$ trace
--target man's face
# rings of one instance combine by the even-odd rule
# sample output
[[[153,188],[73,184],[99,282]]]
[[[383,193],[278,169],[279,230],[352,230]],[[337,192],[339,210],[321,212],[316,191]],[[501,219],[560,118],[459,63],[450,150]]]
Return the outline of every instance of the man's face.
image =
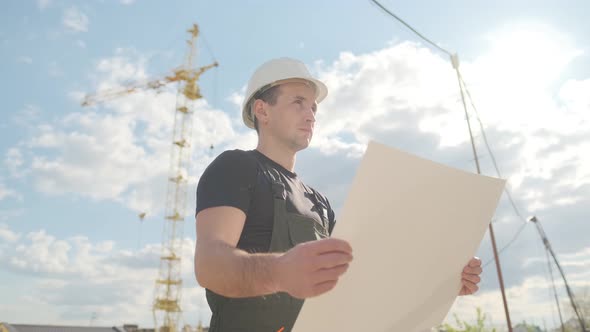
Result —
[[[268,122],[267,133],[284,144],[295,152],[304,149],[309,146],[313,135],[317,105],[315,99],[315,91],[309,84],[302,82],[290,82],[279,85],[280,91],[275,105],[265,104],[268,108]]]

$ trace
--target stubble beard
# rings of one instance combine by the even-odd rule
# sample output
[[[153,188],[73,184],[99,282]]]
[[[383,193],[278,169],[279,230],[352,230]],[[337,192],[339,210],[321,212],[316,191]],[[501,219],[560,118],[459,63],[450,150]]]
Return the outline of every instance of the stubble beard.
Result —
[[[285,135],[284,131],[282,136],[279,130],[274,137],[282,141],[283,146],[284,146],[295,153],[302,150],[306,149],[311,143],[313,136],[313,132],[309,135],[301,136],[301,133],[298,132],[294,134],[290,135]]]
[[[304,138],[300,138],[298,137],[292,140],[293,147],[296,148],[296,151],[300,151],[306,149],[311,143],[312,137],[313,139],[313,134],[311,134],[308,139],[307,137]]]

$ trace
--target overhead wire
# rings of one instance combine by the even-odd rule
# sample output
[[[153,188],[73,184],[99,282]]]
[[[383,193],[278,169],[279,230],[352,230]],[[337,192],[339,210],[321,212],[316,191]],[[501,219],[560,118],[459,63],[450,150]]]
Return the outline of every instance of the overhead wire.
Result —
[[[422,39],[434,47],[438,49],[442,52],[448,54],[446,55],[452,56],[451,52],[450,52],[436,44],[426,37],[420,33],[410,25],[403,20],[392,12],[390,11],[377,1],[375,0],[370,0],[378,6],[384,11],[396,19],[405,26],[412,31]]]
[[[464,87],[467,94],[480,126],[480,128],[485,145],[490,155],[498,177],[502,177],[495,157],[488,142],[484,127],[467,86],[459,72],[457,56],[439,46],[421,34],[411,26],[375,0],[370,0],[388,14],[393,17],[412,31],[422,39],[440,51],[450,56],[457,73],[459,80],[459,84],[462,96]],[[561,311],[559,305],[558,298],[552,271],[552,267],[548,256],[550,252],[556,262],[557,266],[564,279],[570,300],[583,329],[584,327],[583,319],[579,313],[564,275],[553,252],[546,246],[546,256],[554,293],[559,315],[560,321],[562,321]],[[501,248],[497,253],[497,257],[508,248],[517,240],[527,224],[529,224],[523,217],[514,201],[510,192],[506,186],[504,190],[515,213],[523,222],[510,241]],[[511,331],[511,325],[506,304],[505,297],[504,301],[509,329]],[[469,116],[466,109],[467,120],[469,125]],[[485,267],[493,260],[486,262]],[[563,331],[564,326],[562,322],[561,326]],[[465,102],[463,97],[463,104]],[[477,165],[477,156],[476,163]],[[501,276],[499,271],[500,278]],[[479,164],[478,169],[479,172]]]
[[[482,121],[476,108],[470,93],[457,67],[457,71],[459,78],[461,91],[464,88],[472,106],[477,118],[485,145],[491,158],[498,177],[502,177],[495,157],[489,145]],[[413,32],[423,40],[435,48],[453,58],[453,54],[449,51],[441,47],[419,32],[409,24],[389,10],[376,0],[369,0],[372,2],[388,14],[393,17]],[[504,190],[515,213],[523,222],[523,223],[515,233],[509,242],[499,249],[498,254],[499,255],[511,246],[518,238],[527,224],[528,224],[516,205],[509,190],[505,186]],[[492,259],[484,263],[483,267],[488,265],[494,260]]]
[[[203,31],[200,31],[201,36],[203,40],[203,43],[210,54],[213,60],[214,61],[216,62],[217,60],[211,48]]]
[[[464,88],[479,124],[483,140],[497,175],[499,178],[503,178],[502,174],[499,169],[495,156],[489,144],[483,123],[480,117],[479,113],[467,86],[461,74],[459,72],[459,78]],[[508,242],[498,250],[498,255],[500,255],[514,243],[518,238],[528,223],[521,213],[513,199],[508,186],[504,186],[504,191],[514,212],[522,222],[521,226],[519,228]],[[486,267],[495,260],[490,259],[484,263],[482,267]]]
[[[503,177],[500,171],[495,157],[490,147],[485,130],[477,109],[474,103],[466,83],[464,81],[462,75],[459,74],[460,79],[464,87],[469,100],[478,121],[482,135],[483,140],[487,150],[491,158],[494,167],[498,177],[502,178]],[[516,214],[522,221],[526,223],[525,217],[523,217],[515,203],[509,190],[505,188],[505,192],[513,209]]]
[[[545,280],[547,285],[551,283],[553,279],[549,257],[549,254],[545,246],[540,243],[542,242],[535,241],[537,244],[536,248],[537,250],[536,254],[538,258],[542,256],[540,252],[542,251],[545,253],[545,257],[548,264],[544,264]],[[549,287],[547,287],[548,294],[548,298],[552,304],[551,319],[553,326],[557,326],[557,322],[555,316],[555,312],[558,310],[553,302],[554,294],[554,288],[553,290]]]
[[[551,261],[549,256],[550,254],[548,249],[545,249],[545,251],[548,267],[549,272],[551,279],[552,286],[558,313],[559,314],[560,324],[562,331],[563,332],[565,332],[565,326],[563,320],[558,296],[552,269]]]
[[[218,75],[219,67],[215,67],[213,73],[213,100],[212,104],[217,106],[218,98]],[[209,53],[212,58],[213,62],[218,62],[216,57],[210,46],[210,45],[203,31],[200,31],[200,32],[205,48]]]
[[[502,247],[498,250],[498,255],[500,255],[514,243],[518,238],[527,225],[526,223],[523,223],[515,233],[511,239],[510,241],[509,241]],[[491,264],[495,260],[492,258],[483,263],[481,268],[484,268]]]
[[[174,50],[176,49],[178,45],[183,44],[185,40],[184,36],[176,33],[171,33],[171,38],[167,40],[163,47],[159,47],[159,49],[164,51],[159,51],[156,53],[159,57],[164,59],[164,63],[168,64],[171,61],[175,63],[183,63],[182,59],[179,60],[177,54]],[[169,26],[165,31],[180,31],[181,22],[177,21],[173,26]],[[153,75],[153,77],[164,77],[170,74],[170,68],[166,67],[164,72],[159,72]],[[167,57],[170,60],[166,60]]]

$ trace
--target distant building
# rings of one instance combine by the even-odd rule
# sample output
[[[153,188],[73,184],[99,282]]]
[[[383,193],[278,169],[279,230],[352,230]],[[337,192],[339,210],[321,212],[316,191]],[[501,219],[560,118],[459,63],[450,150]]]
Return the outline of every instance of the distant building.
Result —
[[[122,326],[104,327],[82,326],[70,326],[48,325],[15,324],[11,324],[3,322],[0,322],[0,332],[155,332],[153,328],[139,328],[138,325],[126,324]],[[200,325],[195,328],[186,327],[182,329],[183,332],[208,332],[208,328],[204,328]]]

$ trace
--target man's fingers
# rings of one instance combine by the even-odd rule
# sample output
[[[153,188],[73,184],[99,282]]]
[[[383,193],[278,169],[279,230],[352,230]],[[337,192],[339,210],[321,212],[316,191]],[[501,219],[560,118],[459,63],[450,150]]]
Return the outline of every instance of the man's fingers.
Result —
[[[331,280],[336,280],[343,274],[348,270],[349,265],[347,264],[344,264],[328,269],[322,269],[315,272],[313,276],[313,280],[317,283],[319,283]]]
[[[339,252],[330,252],[328,253],[321,254],[313,258],[313,266],[314,270],[330,268],[341,265],[346,264],[351,262],[353,258],[351,254]]]
[[[464,281],[463,283],[462,281],[463,287],[464,290],[465,288],[466,292],[462,291],[461,293],[468,294],[472,294],[476,292],[479,288],[477,285],[469,281]]]
[[[473,274],[478,275],[482,273],[482,269],[480,266],[472,267],[468,265],[469,266],[465,266],[463,270],[463,273],[469,274]]]
[[[461,282],[462,286],[461,290],[459,294],[462,295],[469,295],[474,293],[478,291],[479,287],[477,285],[481,280],[480,275],[482,272],[481,261],[478,257],[473,257],[466,265],[463,270]]]
[[[481,280],[481,279],[478,275],[470,274],[463,273],[462,276],[462,280],[466,280],[476,284],[480,282]]]
[[[474,257],[469,261],[468,266],[473,267],[477,267],[481,266],[482,263],[480,259],[476,257]]]
[[[331,280],[323,282],[314,285],[313,289],[313,293],[311,297],[320,295],[331,290],[336,286],[337,282],[337,280]]]
[[[319,254],[329,252],[334,252],[334,251],[347,253],[352,255],[352,248],[348,242],[344,240],[335,238],[328,238],[320,240],[305,243],[305,245],[309,246],[313,252]]]
[[[462,287],[459,294],[461,296],[470,295],[472,294],[470,290],[467,287],[463,286]]]
[[[460,292],[460,295],[470,295],[474,293],[478,290],[478,288],[477,286],[472,284],[468,285],[464,283]]]

